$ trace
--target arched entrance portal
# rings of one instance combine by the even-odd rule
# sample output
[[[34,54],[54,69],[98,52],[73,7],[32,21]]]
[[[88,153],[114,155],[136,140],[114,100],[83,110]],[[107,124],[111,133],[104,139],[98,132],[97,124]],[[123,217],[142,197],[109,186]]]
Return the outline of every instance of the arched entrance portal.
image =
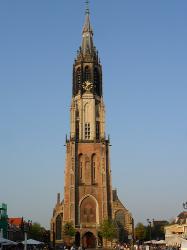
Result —
[[[82,246],[85,248],[95,248],[96,246],[96,238],[93,233],[89,232],[87,232],[87,234],[86,232],[82,238]]]

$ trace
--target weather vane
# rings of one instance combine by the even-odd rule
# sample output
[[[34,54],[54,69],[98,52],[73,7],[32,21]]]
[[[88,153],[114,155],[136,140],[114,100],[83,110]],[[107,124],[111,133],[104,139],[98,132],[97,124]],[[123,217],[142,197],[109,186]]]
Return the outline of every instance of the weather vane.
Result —
[[[86,2],[86,14],[90,14],[89,5],[89,0],[86,0],[85,4]]]

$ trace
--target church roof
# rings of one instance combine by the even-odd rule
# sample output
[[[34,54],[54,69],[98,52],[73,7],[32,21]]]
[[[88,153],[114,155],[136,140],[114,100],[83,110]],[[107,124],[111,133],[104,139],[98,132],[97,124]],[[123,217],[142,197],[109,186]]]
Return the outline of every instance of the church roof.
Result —
[[[14,218],[9,218],[8,220],[10,224],[16,226],[20,226],[22,222],[23,219],[18,217]]]

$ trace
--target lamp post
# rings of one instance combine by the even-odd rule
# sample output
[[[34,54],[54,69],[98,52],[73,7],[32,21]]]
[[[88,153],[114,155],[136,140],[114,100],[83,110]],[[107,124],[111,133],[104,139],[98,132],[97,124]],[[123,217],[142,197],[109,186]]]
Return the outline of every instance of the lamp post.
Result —
[[[55,223],[53,223],[52,230],[53,237],[52,235],[53,239],[52,237],[53,241],[53,249],[55,249],[55,237],[56,239],[55,232]]]
[[[151,231],[151,223],[150,219],[147,219],[147,221],[149,226],[149,230],[150,242],[152,240]]]
[[[132,232],[131,237],[131,249],[133,249],[134,241],[134,219],[132,217],[132,215],[130,220],[131,222],[130,223]]]
[[[27,250],[27,235],[29,231],[31,226],[32,226],[32,221],[31,220],[25,221],[24,221],[22,217],[22,221],[21,228],[24,234],[24,250]]]

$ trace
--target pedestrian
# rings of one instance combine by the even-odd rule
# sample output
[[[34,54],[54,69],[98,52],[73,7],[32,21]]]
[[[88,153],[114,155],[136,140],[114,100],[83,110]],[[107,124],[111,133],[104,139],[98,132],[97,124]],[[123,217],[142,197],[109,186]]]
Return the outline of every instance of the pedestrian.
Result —
[[[73,244],[70,249],[71,250],[75,250],[75,246]]]

